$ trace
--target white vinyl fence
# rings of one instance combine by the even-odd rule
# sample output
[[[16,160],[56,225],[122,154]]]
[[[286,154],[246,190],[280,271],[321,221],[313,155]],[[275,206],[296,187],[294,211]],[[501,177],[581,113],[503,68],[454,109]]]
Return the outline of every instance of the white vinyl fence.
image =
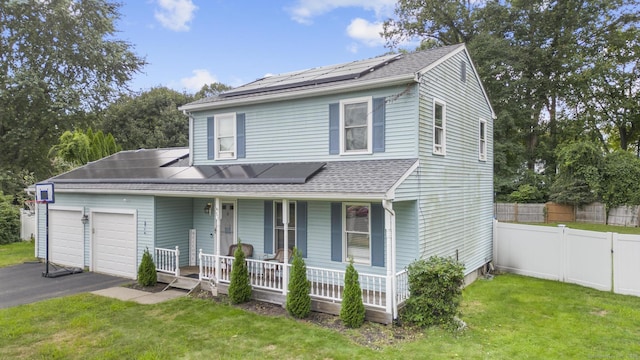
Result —
[[[579,230],[562,227],[551,227],[501,223],[495,220],[494,227],[494,258],[496,269],[534,277],[573,283],[601,290],[640,296],[640,236]]]

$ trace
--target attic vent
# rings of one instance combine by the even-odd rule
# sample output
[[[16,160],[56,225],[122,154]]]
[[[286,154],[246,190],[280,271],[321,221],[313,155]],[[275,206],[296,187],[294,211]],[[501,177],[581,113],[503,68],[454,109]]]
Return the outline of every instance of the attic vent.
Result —
[[[466,82],[466,63],[465,61],[461,61],[460,72],[460,78],[461,82]]]

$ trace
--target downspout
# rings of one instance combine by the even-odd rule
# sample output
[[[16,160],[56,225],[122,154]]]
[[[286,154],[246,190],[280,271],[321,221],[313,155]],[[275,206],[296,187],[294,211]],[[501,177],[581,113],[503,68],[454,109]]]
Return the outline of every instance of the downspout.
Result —
[[[387,252],[387,268],[386,285],[387,289],[386,294],[386,311],[392,314],[393,319],[397,319],[396,288],[396,237],[395,227],[396,215],[393,206],[392,201],[388,199],[382,199],[382,205],[385,210],[385,228]]]
[[[193,166],[193,127],[194,119],[191,113],[186,111],[187,110],[183,110],[183,114],[188,116],[189,122],[188,139],[189,137],[189,166]]]

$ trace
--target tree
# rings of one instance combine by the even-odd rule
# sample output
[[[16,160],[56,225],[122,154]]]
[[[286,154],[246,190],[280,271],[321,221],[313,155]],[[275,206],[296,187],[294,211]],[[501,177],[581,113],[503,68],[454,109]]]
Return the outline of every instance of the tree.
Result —
[[[364,322],[366,311],[363,303],[361,287],[360,286],[357,272],[353,265],[353,261],[351,258],[346,270],[344,282],[345,282],[343,296],[340,313],[340,318],[346,327],[356,328],[360,327]]]
[[[0,190],[0,244],[6,244],[19,241],[20,239],[20,215],[19,208],[13,204],[12,196],[4,195]]]
[[[230,284],[228,289],[228,293],[231,303],[238,304],[246,302],[250,300],[252,295],[252,288],[251,288],[248,270],[245,260],[245,256],[240,241],[239,242],[234,254],[234,261],[232,267]]]
[[[143,256],[138,269],[138,283],[142,286],[155,286],[157,282],[157,276],[156,267],[153,260],[152,256],[147,248],[144,252]]]
[[[121,150],[120,146],[116,145],[114,137],[110,134],[105,137],[102,131],[94,133],[90,127],[85,134],[83,130],[68,131],[64,132],[61,136],[58,144],[54,145],[49,152],[51,156],[57,157],[73,166],[80,166],[92,161],[95,161],[115,153]]]
[[[233,88],[223,83],[215,82],[216,83],[206,84],[194,95],[194,100],[202,99],[203,98],[215,96],[221,93]]]
[[[142,148],[160,148],[182,146],[188,146],[188,118],[177,108],[194,100],[193,96],[163,87],[157,87],[137,95],[123,95],[107,108],[101,119],[101,129],[106,133],[111,133],[119,144],[126,150],[130,150]]]
[[[630,152],[619,150],[608,154],[604,158],[604,168],[602,186],[602,198],[608,209],[623,205],[640,205],[640,168],[640,160]]]
[[[111,101],[118,92],[126,89],[126,84],[146,62],[134,54],[130,44],[117,39],[115,24],[120,17],[118,4],[105,0],[58,0],[44,1],[28,0],[24,1],[2,1],[0,8],[0,167],[31,170],[39,180],[51,175],[51,166],[47,156],[50,148],[61,133],[74,127],[86,125],[87,113],[100,108]]]
[[[308,316],[311,310],[311,304],[310,289],[311,285],[306,274],[306,266],[299,249],[294,248],[292,263],[291,277],[289,283],[289,292],[287,295],[286,308],[290,315],[297,318],[304,318]]]
[[[578,206],[587,204],[599,200],[601,193],[602,175],[604,167],[603,151],[596,144],[585,141],[580,141],[562,145],[557,151],[558,161],[558,173],[553,184],[550,186],[550,199],[557,203],[574,205]]]

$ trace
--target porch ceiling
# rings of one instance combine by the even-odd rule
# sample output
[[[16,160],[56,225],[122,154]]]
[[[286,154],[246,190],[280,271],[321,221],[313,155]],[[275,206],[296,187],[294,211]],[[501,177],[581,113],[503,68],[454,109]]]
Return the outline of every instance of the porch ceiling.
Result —
[[[261,164],[241,164],[232,166],[254,169],[263,169],[265,174],[269,173],[267,169],[280,169],[278,176],[261,179],[256,177],[239,181],[218,176],[213,179],[201,176],[202,171],[201,167],[180,166],[180,159],[188,155],[188,149],[145,150],[119,153],[49,180],[56,184],[56,191],[71,192],[138,192],[157,195],[170,194],[175,196],[192,194],[237,197],[262,196],[266,197],[291,195],[314,198],[339,194],[348,194],[381,198],[400,180],[411,170],[418,159],[339,161],[333,162]],[[143,152],[154,152],[161,160],[147,163],[146,167],[136,170],[136,162],[146,158]],[[208,166],[207,171],[222,171],[223,166],[218,169]],[[187,176],[194,173],[199,176]]]

